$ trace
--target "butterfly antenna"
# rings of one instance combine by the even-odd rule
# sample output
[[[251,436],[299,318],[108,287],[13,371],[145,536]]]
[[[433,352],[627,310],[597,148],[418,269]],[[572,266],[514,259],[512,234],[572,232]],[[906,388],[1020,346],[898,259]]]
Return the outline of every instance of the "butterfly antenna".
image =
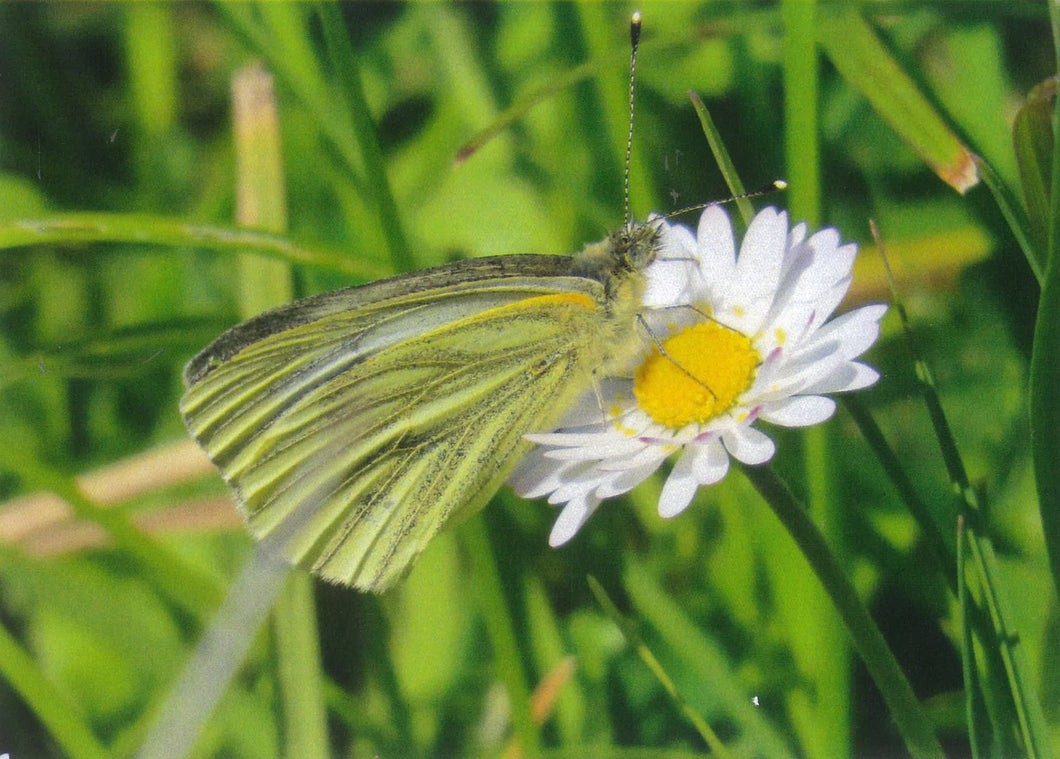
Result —
[[[712,202],[698,204],[682,208],[654,218],[668,219],[676,217],[689,212],[703,209],[713,205],[727,204],[739,200],[757,197],[784,190],[788,187],[788,183],[782,179],[777,179],[757,189]]]
[[[631,53],[629,84],[629,126],[627,138],[623,179],[624,207],[625,225],[629,226],[632,220],[630,206],[630,175],[634,119],[635,75],[638,49],[641,30],[641,15],[639,11],[635,11],[632,15],[630,25]]]

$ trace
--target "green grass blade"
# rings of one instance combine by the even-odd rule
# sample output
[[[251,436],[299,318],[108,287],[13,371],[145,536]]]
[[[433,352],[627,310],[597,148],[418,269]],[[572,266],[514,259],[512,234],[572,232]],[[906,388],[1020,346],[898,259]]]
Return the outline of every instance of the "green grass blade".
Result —
[[[510,700],[514,734],[519,741],[525,755],[533,759],[541,753],[540,732],[532,716],[530,704],[530,689],[526,676],[515,630],[512,609],[505,594],[484,515],[480,513],[469,520],[461,530],[469,554],[483,621],[492,647],[500,678],[506,686]]]
[[[817,25],[818,41],[834,65],[851,86],[860,91],[880,115],[925,162],[938,176],[962,194],[979,182],[979,178],[973,156],[894,59],[856,8],[835,4],[822,6]]]
[[[396,270],[405,271],[414,268],[415,263],[386,172],[385,164],[375,124],[367,103],[358,60],[343,21],[340,6],[334,3],[324,2],[315,6],[322,28],[331,64],[339,79],[338,91],[344,95],[338,99],[348,108],[353,137],[357,142],[363,162],[368,195],[375,201],[380,217],[380,223],[389,247],[391,262]]]
[[[893,448],[889,443],[867,407],[855,394],[846,394],[841,399],[846,409],[854,420],[901,499],[918,524],[939,572],[944,576],[952,592],[957,594],[959,571],[954,570],[955,560],[954,551],[945,541],[936,521],[925,503],[920,497]]]
[[[627,642],[635,651],[663,687],[672,702],[691,724],[709,747],[712,756],[732,759],[732,755],[716,734],[709,724],[687,701],[677,689],[675,684],[664,668],[640,636],[634,623],[622,615],[603,587],[591,574],[588,578],[590,589],[607,615],[620,629]]]
[[[746,226],[754,216],[754,211],[750,201],[745,195],[746,190],[736,171],[735,166],[727,149],[708,110],[695,92],[688,93],[712,152],[732,195],[737,198],[735,202],[738,210]]]
[[[959,519],[956,556],[957,572],[960,582],[958,589],[958,599],[960,615],[961,641],[961,659],[968,730],[968,736],[973,759],[990,756],[990,736],[988,730],[990,722],[983,695],[983,689],[975,659],[972,617],[965,572],[964,553],[965,536],[963,519]]]
[[[1027,230],[1023,236],[1033,243],[1024,245],[1021,235],[1016,235],[1040,284],[1044,276],[1049,235],[1050,201],[1053,144],[1052,115],[1057,92],[1056,79],[1048,79],[1035,87],[1028,95],[1024,104],[1017,113],[1013,126],[1013,142],[1026,211],[1023,224]],[[1010,203],[1018,208],[1023,211],[1016,203]],[[984,172],[984,180],[989,179]]]
[[[1041,759],[1051,756],[1050,741],[1040,703],[1032,690],[1022,643],[1018,634],[1010,625],[1009,601],[1004,595],[998,582],[998,569],[992,539],[981,531],[982,512],[979,495],[972,486],[943,407],[931,370],[921,357],[904,306],[896,293],[893,278],[889,278],[895,305],[915,367],[919,390],[927,408],[946,468],[956,494],[957,509],[968,532],[972,562],[980,576],[985,604],[993,630],[993,642],[1002,658],[1011,696],[1019,721],[1019,729],[1029,755]]]
[[[261,551],[255,551],[229,587],[227,596],[212,618],[208,629],[171,688],[137,754],[137,759],[181,759],[189,755],[196,746],[207,722],[244,661],[258,631],[269,614],[275,599],[291,569],[289,565]]]
[[[1060,395],[1057,391],[1057,378],[1060,374],[1060,262],[1060,174],[1060,151],[1054,148],[1052,153],[1048,256],[1035,326],[1030,377],[1030,414],[1032,450],[1042,523],[1055,587],[1060,593]],[[1057,57],[1060,62],[1060,3],[1052,0],[1049,5]],[[1054,99],[1053,127],[1054,147],[1060,130],[1060,97]]]
[[[799,561],[768,565],[776,587],[786,589],[784,596],[798,588],[804,603],[783,605],[778,611],[787,622],[787,636],[797,668],[809,681],[805,689],[789,697],[789,711],[807,756],[824,759],[849,753],[852,740],[850,699],[851,681],[851,651],[840,619],[830,607],[822,589],[811,580],[809,567]],[[813,229],[819,226],[821,213],[818,58],[814,34],[818,3],[801,0],[786,0],[781,6],[784,28],[783,53],[785,178],[788,182],[788,205],[792,221],[804,221]],[[818,425],[804,431],[802,461],[808,510],[840,557],[844,517],[838,501],[828,427]],[[807,691],[815,695],[810,699],[804,698]]]
[[[756,755],[772,757],[795,757],[785,739],[752,703],[747,693],[738,687],[739,678],[722,649],[699,630],[678,603],[660,586],[643,566],[633,558],[627,558],[626,567],[623,577],[625,588],[639,617],[654,628],[673,652],[674,656],[725,706],[726,717],[736,723],[756,750]]]
[[[1060,375],[1060,265],[1056,265],[1059,259],[1054,248],[1051,253],[1038,305],[1030,369],[1030,412],[1031,442],[1040,512],[1055,587],[1060,593],[1060,397],[1057,380]]]
[[[110,754],[94,735],[78,710],[52,685],[30,656],[4,626],[0,624],[0,676],[30,708],[65,754],[72,759],[106,759]]]
[[[804,221],[813,229],[820,224],[821,189],[818,110],[819,106],[818,58],[814,35],[818,3],[805,0],[785,0],[781,7],[784,26],[783,66],[782,71],[784,86],[784,142],[786,179],[789,187],[789,208],[794,220]]]
[[[284,743],[286,757],[318,757],[324,759],[330,755],[327,721],[314,596],[314,579],[304,572],[292,572],[278,598],[273,611],[272,620],[276,641],[278,677],[283,705]]]
[[[1032,237],[1032,225],[1019,201],[1003,181],[986,161],[977,157],[976,162],[981,178],[994,197],[995,201],[1026,258],[1037,280],[1041,283],[1044,273],[1043,259],[1045,246],[1044,241],[1039,245]]]
[[[897,728],[913,757],[931,757],[943,759],[944,754],[934,733],[934,728],[872,618],[838,564],[822,535],[786,486],[768,466],[740,468],[783,524],[806,558],[846,626],[856,648],[888,706]]]
[[[112,242],[210,250],[216,253],[238,253],[250,251],[294,264],[303,264],[329,269],[363,279],[377,278],[388,274],[392,271],[367,262],[352,259],[346,254],[321,248],[301,245],[282,236],[254,230],[192,223],[169,217],[146,214],[72,213],[0,222],[0,251],[30,246],[70,245],[71,252],[97,256],[98,251],[90,247],[75,247],[73,243],[94,242]]]

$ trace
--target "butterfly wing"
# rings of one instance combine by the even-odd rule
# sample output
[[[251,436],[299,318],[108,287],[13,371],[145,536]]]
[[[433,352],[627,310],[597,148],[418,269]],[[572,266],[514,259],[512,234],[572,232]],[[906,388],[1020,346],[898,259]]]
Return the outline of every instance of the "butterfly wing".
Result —
[[[298,301],[230,329],[188,364],[181,409],[188,427],[235,491],[252,533],[295,562],[332,581],[379,592],[397,581],[435,533],[454,519],[482,507],[526,448],[522,434],[550,426],[585,385],[601,349],[599,328],[605,296],[598,281],[572,275],[570,258],[543,256],[510,256],[476,260]]]

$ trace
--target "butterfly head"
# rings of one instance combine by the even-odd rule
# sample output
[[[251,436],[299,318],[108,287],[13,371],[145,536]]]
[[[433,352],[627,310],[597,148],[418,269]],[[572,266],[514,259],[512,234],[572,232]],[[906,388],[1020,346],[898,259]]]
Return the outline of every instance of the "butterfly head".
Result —
[[[613,259],[613,265],[616,272],[634,272],[643,271],[656,259],[661,242],[662,232],[661,225],[655,221],[628,223],[610,235],[610,248]]]

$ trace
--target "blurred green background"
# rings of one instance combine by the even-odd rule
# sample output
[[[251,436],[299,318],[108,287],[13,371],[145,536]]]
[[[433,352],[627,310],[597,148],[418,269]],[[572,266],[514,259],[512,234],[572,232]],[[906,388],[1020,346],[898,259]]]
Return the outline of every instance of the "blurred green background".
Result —
[[[460,258],[503,253],[572,253],[621,223],[631,5],[526,2],[489,4],[7,3],[0,6],[0,631],[0,749],[13,757],[131,756],[157,738],[151,729],[184,708],[167,697],[253,550],[218,479],[194,463],[177,410],[182,364],[226,327],[270,303]],[[250,645],[207,721],[192,756],[457,756],[690,757],[707,753],[703,739],[589,591],[592,574],[630,618],[687,703],[737,756],[900,756],[906,751],[884,704],[799,551],[738,471],[671,522],[654,513],[660,479],[603,508],[564,549],[547,548],[553,509],[502,491],[482,516],[438,538],[401,587],[379,599],[293,575],[267,624],[230,628]],[[841,40],[820,40],[807,3],[645,3],[630,194],[635,217],[730,196],[687,93],[703,98],[746,186],[787,178],[792,191],[763,198],[863,245],[850,304],[889,297],[866,221],[877,220],[925,358],[932,368],[997,552],[999,588],[1027,664],[1020,676],[1050,725],[1047,742],[1060,752],[1060,622],[1038,515],[1028,437],[1027,378],[1039,286],[997,204],[982,184],[962,195],[941,180],[843,65]],[[914,519],[845,411],[811,436],[773,430],[780,449],[774,465],[812,512],[922,701],[949,756],[970,756],[958,604]],[[1045,3],[867,3],[859,8],[896,64],[948,127],[1018,196],[1021,184],[1010,131],[1027,92],[1056,71]],[[862,399],[886,433],[949,547],[957,543],[952,490],[893,310],[868,359],[884,376]],[[273,73],[276,124],[255,110],[246,132],[234,129],[232,81],[254,63]],[[1031,754],[1010,717],[994,715],[993,755]],[[493,127],[497,133],[458,165],[460,148]],[[991,673],[990,642],[977,638],[980,665]],[[258,215],[239,217],[237,186]],[[161,449],[153,475],[137,455]],[[248,219],[270,234],[239,236]]]

